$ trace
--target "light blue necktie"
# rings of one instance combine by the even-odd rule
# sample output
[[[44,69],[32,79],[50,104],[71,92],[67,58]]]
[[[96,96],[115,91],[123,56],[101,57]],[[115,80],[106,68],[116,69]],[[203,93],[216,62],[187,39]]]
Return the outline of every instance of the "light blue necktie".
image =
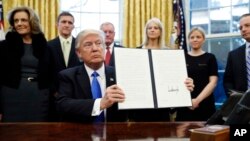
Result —
[[[250,46],[248,46],[248,52],[246,61],[247,67],[247,76],[248,82],[247,80],[248,84],[248,89],[250,89]]]
[[[101,98],[102,97],[100,84],[99,83],[97,79],[97,77],[100,75],[95,71],[94,71],[91,76],[93,77],[91,88],[93,99]],[[102,110],[102,113],[98,116],[96,117],[95,122],[104,122],[104,113]]]

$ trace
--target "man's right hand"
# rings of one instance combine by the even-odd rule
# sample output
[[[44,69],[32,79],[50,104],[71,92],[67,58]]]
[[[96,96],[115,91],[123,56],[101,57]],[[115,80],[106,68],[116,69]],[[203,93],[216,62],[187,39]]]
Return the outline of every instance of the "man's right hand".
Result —
[[[113,86],[108,87],[106,90],[105,94],[101,100],[100,109],[103,110],[110,107],[111,106],[115,103],[118,102],[124,102],[125,98],[125,95],[122,89],[116,85],[111,85]]]

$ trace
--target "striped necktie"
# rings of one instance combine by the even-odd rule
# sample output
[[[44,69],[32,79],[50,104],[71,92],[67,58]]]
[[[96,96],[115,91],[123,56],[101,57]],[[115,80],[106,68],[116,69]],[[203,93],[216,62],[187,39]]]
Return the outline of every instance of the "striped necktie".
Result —
[[[247,80],[248,84],[248,89],[250,89],[250,46],[248,46],[247,53],[246,61],[247,67],[247,78],[248,82]]]

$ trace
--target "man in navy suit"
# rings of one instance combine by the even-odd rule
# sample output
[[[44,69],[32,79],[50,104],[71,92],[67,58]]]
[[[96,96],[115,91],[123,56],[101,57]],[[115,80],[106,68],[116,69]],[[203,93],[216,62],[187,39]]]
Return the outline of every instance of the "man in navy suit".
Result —
[[[48,40],[48,45],[51,50],[54,62],[54,81],[55,79],[54,86],[53,90],[54,89],[56,90],[58,87],[58,79],[57,77],[59,72],[64,69],[76,66],[81,64],[75,52],[75,38],[71,35],[72,31],[74,28],[74,18],[72,14],[68,12],[63,12],[61,13],[60,13],[57,19],[57,24],[58,32],[59,36],[49,41]],[[53,121],[57,121],[59,117],[58,116],[55,110],[53,111],[52,109],[52,113],[49,115],[52,115],[51,120]],[[53,103],[50,105],[54,105],[54,101]],[[51,98],[54,99],[54,97]]]
[[[62,12],[58,17],[57,21],[57,25],[59,36],[47,42],[50,48],[52,51],[55,62],[55,76],[57,76],[57,73],[62,70],[68,68],[76,66],[81,64],[75,52],[75,38],[71,35],[72,31],[74,28],[74,18],[72,14],[68,12]],[[58,82],[56,82],[56,85],[58,85]]]
[[[105,22],[101,24],[100,28],[105,34],[105,64],[110,66],[114,66],[114,47],[122,47],[122,46],[117,44],[114,42],[115,32],[115,28],[113,24],[109,22]],[[108,48],[110,52],[110,58],[107,57],[109,57],[108,52]]]
[[[63,70],[59,74],[59,85],[58,94],[56,98],[58,111],[61,113],[63,121],[88,122],[94,122],[95,118],[101,114],[104,110],[105,120],[108,121],[126,121],[126,116],[123,111],[118,111],[118,102],[123,102],[125,99],[124,92],[115,83],[114,71],[113,67],[104,65],[104,51],[105,49],[104,34],[102,31],[90,29],[86,29],[79,33],[76,39],[76,52],[78,57],[84,62],[83,65]],[[101,88],[102,98],[93,98],[91,88],[93,78],[92,73],[96,71],[99,75],[97,79],[100,84]]]
[[[224,87],[226,91],[226,94],[229,94],[230,90],[233,90],[245,92],[246,90],[250,88],[247,80],[250,79],[248,76],[247,69],[247,63],[246,58],[248,57],[248,53],[250,50],[249,45],[250,47],[250,14],[248,13],[249,14],[245,14],[240,17],[240,31],[241,35],[246,41],[246,43],[238,48],[230,52],[229,52],[228,56],[227,63],[225,70],[224,77]]]

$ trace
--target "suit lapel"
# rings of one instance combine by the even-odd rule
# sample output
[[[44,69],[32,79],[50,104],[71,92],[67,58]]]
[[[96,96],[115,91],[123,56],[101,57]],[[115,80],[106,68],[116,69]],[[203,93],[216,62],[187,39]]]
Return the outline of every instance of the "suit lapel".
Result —
[[[110,86],[114,84],[115,84],[116,81],[114,75],[114,70],[112,68],[114,67],[106,66],[105,67],[106,83],[106,87]],[[116,110],[117,112],[118,106],[116,102],[114,105],[109,108],[107,108],[107,111],[106,115],[107,121],[113,120],[112,119],[112,112],[113,114]]]
[[[123,47],[114,43],[114,47],[113,47],[110,61],[109,66],[115,66],[114,61],[115,58],[114,57],[115,51],[114,53],[114,48],[119,47]]]
[[[87,99],[88,98],[92,99],[92,96],[90,82],[89,77],[85,68],[83,64],[78,71],[77,74],[77,82],[81,88],[84,93]]]
[[[238,60],[239,58],[238,62],[243,64],[239,65],[243,67],[242,68],[241,71],[245,71],[246,69],[246,56],[245,45],[243,45],[240,49],[238,54],[237,55]],[[245,55],[242,55],[243,54]]]
[[[114,71],[110,68],[112,67],[106,66],[105,68],[106,82],[106,87],[110,86],[116,83],[116,81],[114,77]]]
[[[75,38],[73,37],[72,39],[70,51],[68,63],[68,67],[74,66],[74,61],[76,60],[74,60],[76,56],[75,49]]]
[[[58,45],[56,47],[57,53],[59,57],[58,58],[59,62],[63,63],[60,65],[64,66],[65,69],[66,67],[63,54],[62,47],[59,37],[56,37],[58,38],[54,41],[56,41],[56,45]]]
[[[246,76],[244,76],[246,83],[247,81],[247,75],[246,60],[246,46],[245,48],[246,44],[244,44],[241,48],[240,52],[242,53],[237,54],[240,56],[236,57],[240,59],[239,60],[238,62],[243,64],[238,65],[242,67],[240,70],[241,72],[240,73]],[[240,55],[243,54],[245,55]]]
[[[90,81],[89,77],[85,68],[83,64],[78,71],[77,74],[77,82],[81,88],[84,93],[85,94],[86,94],[88,98],[92,98],[91,88]],[[106,67],[105,67],[106,83],[106,87],[110,86],[114,84],[115,84],[116,81],[114,77],[114,72],[112,68],[108,66]]]
[[[91,99],[93,98],[92,96],[90,82],[89,77],[85,68],[83,64],[78,70],[77,75],[77,82],[80,86],[84,94],[84,95],[87,99]],[[107,66],[105,67],[106,83],[106,87],[113,85],[116,81],[114,77],[114,70],[112,68],[114,67]],[[114,113],[112,112],[117,111],[117,104],[116,102],[113,106],[107,109],[107,116],[106,114],[107,121],[113,120],[112,119],[112,115],[108,114],[110,113]]]
[[[114,48],[117,46],[114,45],[113,49],[112,47],[112,52],[109,64],[110,66],[114,66]]]

